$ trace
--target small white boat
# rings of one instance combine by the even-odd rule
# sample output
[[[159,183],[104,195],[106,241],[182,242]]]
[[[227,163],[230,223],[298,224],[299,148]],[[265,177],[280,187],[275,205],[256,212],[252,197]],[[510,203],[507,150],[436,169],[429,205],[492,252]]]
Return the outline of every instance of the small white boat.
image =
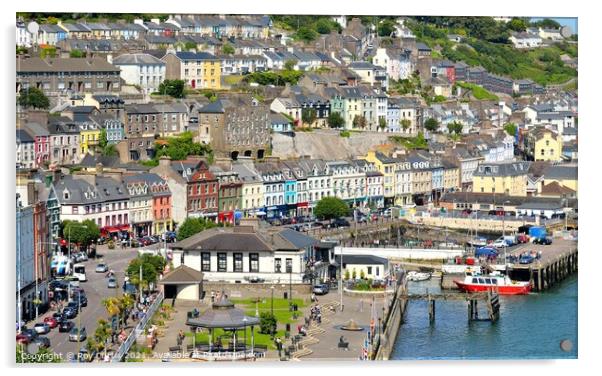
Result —
[[[407,273],[407,280],[412,281],[416,282],[429,280],[431,277],[431,273],[423,272],[411,271]]]

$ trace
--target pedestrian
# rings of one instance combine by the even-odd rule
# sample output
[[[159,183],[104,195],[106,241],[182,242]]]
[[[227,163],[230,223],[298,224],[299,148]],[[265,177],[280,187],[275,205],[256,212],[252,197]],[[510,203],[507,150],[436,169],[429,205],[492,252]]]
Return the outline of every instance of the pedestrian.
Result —
[[[215,292],[213,291],[211,291],[211,302],[214,303],[215,299]]]

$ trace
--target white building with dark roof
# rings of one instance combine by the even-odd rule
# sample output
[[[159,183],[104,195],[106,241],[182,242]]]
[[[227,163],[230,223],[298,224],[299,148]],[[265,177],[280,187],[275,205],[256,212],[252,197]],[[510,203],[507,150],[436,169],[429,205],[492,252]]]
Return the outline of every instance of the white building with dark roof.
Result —
[[[113,59],[113,64],[120,69],[120,77],[129,85],[137,85],[146,93],[150,93],[158,90],[160,84],[165,80],[165,72],[166,66],[165,62],[149,54],[139,53],[141,54],[123,54]]]

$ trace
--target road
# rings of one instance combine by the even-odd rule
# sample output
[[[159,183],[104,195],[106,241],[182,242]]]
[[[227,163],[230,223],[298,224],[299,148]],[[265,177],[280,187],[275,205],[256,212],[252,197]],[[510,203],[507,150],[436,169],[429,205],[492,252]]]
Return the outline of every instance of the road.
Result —
[[[121,288],[125,274],[125,270],[130,260],[136,257],[137,249],[133,248],[108,250],[107,246],[99,246],[97,250],[99,257],[98,259],[91,259],[84,263],[86,267],[87,282],[80,282],[80,286],[84,289],[86,296],[88,300],[88,304],[77,317],[71,320],[77,325],[81,322],[81,326],[85,327],[88,337],[92,337],[96,329],[98,320],[102,318],[107,319],[108,315],[101,302],[105,298],[111,296],[120,296],[123,290]],[[63,360],[67,360],[70,353],[77,352],[84,345],[68,341],[68,333],[60,333],[56,327],[50,331],[47,335],[51,342],[51,350],[58,354],[61,354]],[[107,281],[105,273],[95,273],[95,266],[101,261],[107,264],[109,268],[115,272],[119,286],[116,290],[107,288]],[[54,311],[49,311],[39,318],[37,322],[41,322],[46,316],[51,316]]]

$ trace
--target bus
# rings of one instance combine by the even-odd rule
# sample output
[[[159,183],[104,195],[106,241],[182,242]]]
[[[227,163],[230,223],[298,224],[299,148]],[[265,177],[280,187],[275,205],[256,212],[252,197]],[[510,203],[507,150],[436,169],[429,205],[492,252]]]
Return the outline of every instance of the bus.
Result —
[[[63,277],[67,276],[71,274],[73,264],[70,258],[66,256],[62,255],[56,255],[52,258],[50,266],[51,270],[51,274],[55,277]]]
[[[80,282],[86,282],[87,280],[85,269],[85,265],[81,264],[75,264],[73,267],[73,277],[74,277],[78,278]]]

